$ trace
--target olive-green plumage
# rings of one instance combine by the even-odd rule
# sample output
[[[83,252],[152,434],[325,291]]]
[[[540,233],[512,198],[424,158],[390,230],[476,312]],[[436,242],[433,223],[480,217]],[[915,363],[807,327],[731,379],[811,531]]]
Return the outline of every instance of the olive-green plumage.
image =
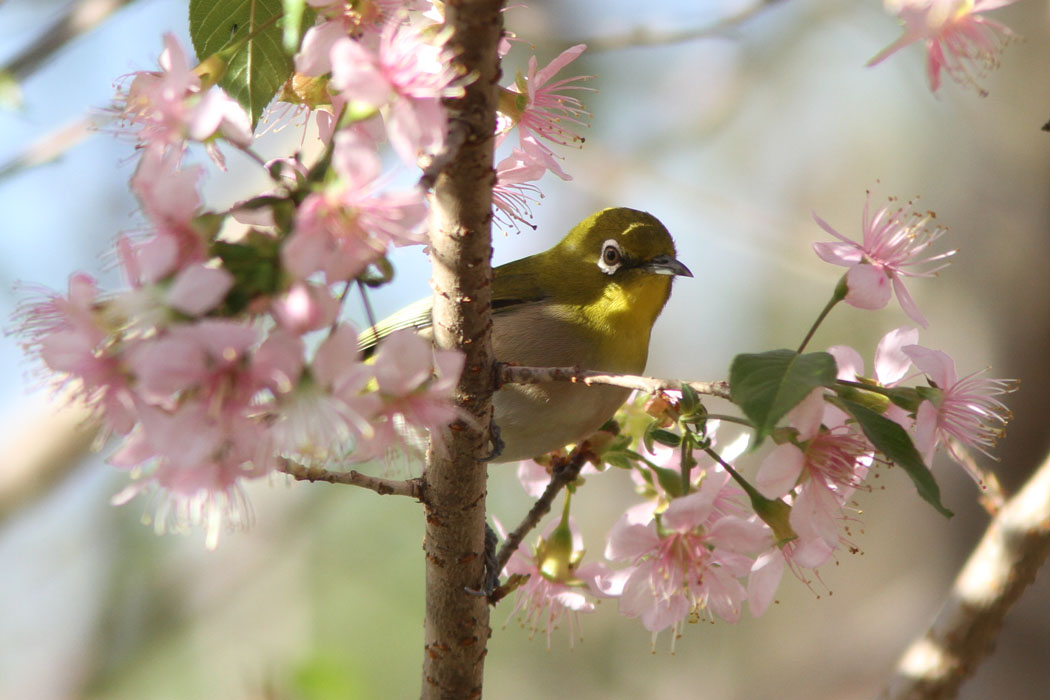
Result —
[[[674,243],[665,227],[652,215],[625,207],[601,210],[578,224],[559,243],[547,251],[502,265],[494,269],[493,298],[493,341],[496,360],[524,366],[558,367],[573,366],[603,371],[639,374],[646,366],[651,328],[669,298],[673,276],[693,276],[675,257]],[[507,462],[537,456],[588,436],[609,419],[626,399],[630,390],[607,386],[588,386],[562,382],[504,386],[494,395],[495,417],[505,447],[494,461]],[[428,334],[431,308],[429,299],[410,305],[361,335],[362,349],[370,349],[380,339],[398,329],[413,328]]]

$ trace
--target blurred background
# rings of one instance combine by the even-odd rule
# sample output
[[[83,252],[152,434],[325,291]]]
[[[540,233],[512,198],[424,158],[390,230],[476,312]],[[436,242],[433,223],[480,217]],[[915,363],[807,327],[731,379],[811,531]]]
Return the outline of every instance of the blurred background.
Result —
[[[729,28],[695,40],[588,52],[569,71],[593,75],[585,101],[593,116],[583,150],[562,149],[572,182],[545,179],[534,231],[496,233],[496,264],[548,248],[575,222],[601,206],[622,205],[649,210],[666,222],[695,278],[682,280],[654,332],[648,374],[704,380],[722,379],[734,353],[796,346],[842,272],[817,260],[810,243],[827,238],[810,217],[814,211],[846,235],[858,237],[866,188],[875,202],[916,196],[951,230],[941,244],[961,249],[950,269],[908,287],[931,322],[920,342],[952,353],[962,374],[990,366],[990,376],[1021,378],[1021,389],[1007,400],[1016,415],[995,466],[1007,491],[1015,491],[1047,451],[1050,378],[1050,135],[1039,129],[1050,117],[1048,4],[1025,0],[991,15],[1024,37],[1007,47],[1000,69],[980,79],[986,99],[949,81],[935,97],[927,89],[924,51],[913,45],[870,70],[863,63],[900,34],[877,0],[782,0]],[[118,509],[108,504],[127,479],[87,448],[75,414],[53,415],[39,378],[9,334],[0,343],[0,667],[0,698],[397,698],[418,696],[422,635],[422,511],[413,503],[356,489],[275,481],[249,486],[256,522],[250,531],[224,535],[216,552],[205,551],[202,534],[158,537],[138,522],[151,506],[144,496]],[[673,653],[667,632],[654,645],[638,622],[619,617],[612,601],[582,619],[583,637],[571,647],[564,624],[550,642],[521,628],[507,599],[494,612],[485,686],[487,697],[788,699],[869,699],[882,686],[907,642],[928,627],[954,575],[988,522],[972,480],[945,461],[935,470],[953,519],[947,521],[921,502],[902,473],[884,472],[875,491],[860,495],[863,526],[852,535],[861,552],[825,566],[812,590],[786,576],[775,604],[761,619],[687,626]],[[118,233],[142,226],[126,183],[133,167],[131,143],[78,128],[85,115],[108,104],[119,75],[155,67],[163,32],[172,31],[188,46],[184,0],[94,1],[113,15],[20,76],[20,95],[0,90],[0,208],[7,222],[0,240],[0,307],[7,318],[17,305],[16,281],[63,290],[76,269],[99,274],[110,290],[119,284],[108,251]],[[613,43],[640,28],[656,34],[706,26],[750,8],[748,0],[579,0],[573,3],[537,2],[507,12],[507,25],[521,37],[503,71],[524,70],[531,43],[544,63],[576,40]],[[1050,694],[1050,575],[1045,571],[1010,615],[991,657],[962,689],[961,698],[1043,700]],[[39,0],[0,1],[0,66],[6,66],[78,3]],[[909,320],[894,303],[879,313],[837,308],[810,348],[851,343],[870,361],[878,338]],[[592,557],[603,550],[602,534],[635,497],[620,473],[592,480],[574,501]],[[380,316],[429,292],[427,259],[416,248],[394,257],[400,278],[373,299]],[[529,506],[510,466],[491,472],[489,508],[505,524],[517,522]],[[260,182],[251,164],[229,153],[230,171],[209,181],[205,196],[217,207],[245,196]],[[50,159],[37,143],[55,144],[57,132],[73,142],[56,161],[31,167],[29,161]],[[274,150],[295,133],[271,135]]]

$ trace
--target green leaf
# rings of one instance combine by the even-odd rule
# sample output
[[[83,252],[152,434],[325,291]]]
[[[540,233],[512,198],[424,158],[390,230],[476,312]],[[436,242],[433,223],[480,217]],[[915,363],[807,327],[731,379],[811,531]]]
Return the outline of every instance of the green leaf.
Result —
[[[657,428],[650,431],[650,435],[654,441],[666,446],[673,447],[677,447],[681,442],[681,437],[677,434],[667,430]]]
[[[658,483],[667,493],[673,497],[684,496],[681,476],[678,471],[652,465],[651,470],[655,475]]]
[[[815,388],[833,386],[836,375],[836,362],[829,353],[819,352],[801,355],[794,351],[782,349],[758,354],[740,354],[733,359],[730,369],[730,383],[731,397],[756,427],[756,436],[752,447],[757,447],[770,433],[782,417],[799,403]]]
[[[906,431],[897,423],[854,401],[840,399],[834,402],[854,418],[868,439],[883,455],[905,471],[912,480],[920,496],[946,517],[952,517],[953,513],[941,504],[938,485]]]
[[[279,292],[280,272],[278,241],[265,234],[252,232],[242,242],[232,243],[221,241],[214,242],[211,247],[211,255],[221,258],[224,268],[234,276],[234,285],[225,298],[224,313],[235,314],[241,312],[255,299],[261,296],[269,296]]]
[[[249,113],[254,128],[263,110],[292,73],[292,60],[283,48],[283,30],[276,18],[282,16],[283,0],[189,0],[189,30],[196,54],[201,61],[226,49],[237,47],[232,56],[227,56],[228,66],[219,84]]]
[[[618,452],[607,452],[602,455],[602,458],[605,463],[616,468],[627,470],[631,470],[633,466],[629,458],[624,453],[616,451]]]
[[[696,412],[700,407],[700,400],[698,395],[694,389],[686,382],[682,382],[681,385],[682,400],[681,405],[681,413],[684,415],[690,415]]]

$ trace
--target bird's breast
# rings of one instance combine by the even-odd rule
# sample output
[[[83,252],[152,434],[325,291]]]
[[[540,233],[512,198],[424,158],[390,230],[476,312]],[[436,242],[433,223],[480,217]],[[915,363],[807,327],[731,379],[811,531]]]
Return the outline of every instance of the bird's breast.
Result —
[[[584,323],[572,308],[535,304],[494,315],[493,341],[496,360],[524,366],[554,367],[577,366],[586,369],[637,374],[644,370],[648,349],[649,331],[618,337],[614,329],[603,330]],[[594,432],[615,413],[629,395],[629,390],[601,385],[588,386],[569,382],[546,382],[527,385],[512,384],[503,387],[494,395],[495,420],[505,447],[497,461],[510,462],[537,456],[584,438]]]

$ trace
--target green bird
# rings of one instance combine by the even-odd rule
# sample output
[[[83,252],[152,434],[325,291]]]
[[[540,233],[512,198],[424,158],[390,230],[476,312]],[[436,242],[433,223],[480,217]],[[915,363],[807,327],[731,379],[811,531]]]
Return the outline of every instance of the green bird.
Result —
[[[609,208],[594,213],[575,226],[558,244],[546,251],[495,267],[492,302],[494,355],[498,361],[522,366],[555,367],[577,366],[598,371],[639,374],[645,370],[652,327],[669,298],[674,276],[693,277],[689,269],[677,259],[673,240],[664,225],[649,213],[627,208]],[[494,422],[503,445],[493,462],[511,462],[538,456],[588,437],[607,421],[626,400],[631,390],[605,385],[588,386],[564,381],[525,385],[503,385],[494,396]],[[383,338],[397,330],[411,328],[430,338],[432,302],[429,298],[406,307],[360,335],[360,346],[367,356]]]

